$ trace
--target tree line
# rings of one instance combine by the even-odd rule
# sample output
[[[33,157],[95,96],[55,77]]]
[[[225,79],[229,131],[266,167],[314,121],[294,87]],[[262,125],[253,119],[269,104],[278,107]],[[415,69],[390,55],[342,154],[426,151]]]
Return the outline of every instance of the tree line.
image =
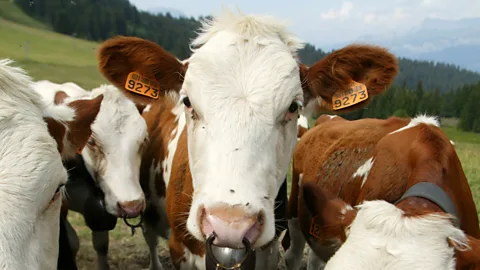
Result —
[[[168,14],[152,14],[139,10],[127,0],[15,0],[14,2],[28,15],[50,25],[54,31],[80,38],[97,41],[102,41],[117,35],[138,36],[155,42],[180,59],[188,58],[191,53],[189,46],[190,40],[195,37],[195,32],[199,27],[201,18],[175,18]],[[345,115],[346,118],[353,119],[364,117],[386,118],[391,115],[404,116],[413,116],[419,113],[426,113],[438,115],[444,117],[457,117],[461,118],[460,125],[463,129],[480,132],[480,112],[474,104],[479,100],[480,84],[480,74],[449,64],[399,58],[400,71],[390,90],[375,99],[368,107],[363,110]],[[299,52],[299,56],[303,63],[310,65],[330,54],[307,43],[304,49]]]
[[[364,118],[380,118],[385,119],[391,116],[406,117],[414,117],[420,114],[434,115],[441,117],[450,117],[459,118],[459,123],[458,127],[466,131],[470,131],[480,133],[480,107],[478,103],[480,99],[480,83],[464,85],[457,89],[446,92],[440,92],[438,88],[432,91],[427,91],[420,80],[416,87],[412,89],[405,86],[400,86],[394,85],[381,95],[377,96],[370,104],[363,109],[353,112],[339,115],[347,119],[352,120]]]

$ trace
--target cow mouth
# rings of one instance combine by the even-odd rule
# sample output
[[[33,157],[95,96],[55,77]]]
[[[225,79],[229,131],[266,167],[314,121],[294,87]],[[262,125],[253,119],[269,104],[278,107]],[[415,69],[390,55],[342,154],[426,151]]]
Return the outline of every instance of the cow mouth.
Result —
[[[132,219],[135,217],[130,217],[126,215],[123,215],[123,220],[126,225],[131,228],[132,237],[135,233],[137,227],[138,228],[140,227],[142,229],[142,233],[144,231],[143,220],[144,219],[143,217],[144,215],[142,211],[139,216],[140,218],[140,220],[135,224],[130,223],[128,220],[128,219]]]

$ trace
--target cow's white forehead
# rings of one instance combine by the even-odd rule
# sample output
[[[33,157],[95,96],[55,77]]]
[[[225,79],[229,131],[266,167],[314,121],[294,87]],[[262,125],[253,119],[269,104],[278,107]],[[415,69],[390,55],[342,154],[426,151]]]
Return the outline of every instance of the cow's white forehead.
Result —
[[[228,104],[241,104],[244,100],[246,105],[269,108],[273,113],[278,106],[283,108],[291,103],[293,98],[302,99],[296,51],[304,46],[301,42],[287,31],[285,25],[268,17],[257,17],[241,15],[226,12],[211,21],[206,21],[203,26],[201,34],[191,43],[195,46],[200,46],[189,59],[189,64],[182,93],[190,96],[198,106],[217,111],[222,108],[212,108],[212,104],[224,106]]]
[[[103,94],[104,97],[102,103],[98,116],[92,126],[92,130],[98,140],[107,140],[101,144],[104,145],[110,143],[115,144],[123,137],[127,137],[131,139],[138,139],[141,143],[146,135],[146,124],[137,109],[134,103],[129,99],[115,87],[112,85],[101,85],[101,86],[92,90],[91,93],[90,98],[94,98],[99,95]],[[103,136],[109,137],[104,139]]]

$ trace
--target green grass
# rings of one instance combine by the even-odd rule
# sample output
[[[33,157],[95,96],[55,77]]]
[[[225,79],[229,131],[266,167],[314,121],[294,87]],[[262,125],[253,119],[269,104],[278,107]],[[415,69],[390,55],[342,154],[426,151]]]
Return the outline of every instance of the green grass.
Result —
[[[106,81],[102,75],[98,71],[96,59],[96,51],[98,43],[83,40],[56,33],[43,29],[33,28],[19,24],[0,18],[0,58],[10,58],[16,61],[18,65],[27,70],[32,77],[36,80],[40,80],[44,79],[59,83],[71,81],[76,83],[87,90],[98,86]]]
[[[27,15],[17,6],[13,2],[13,0],[0,0],[0,17],[8,20],[14,22],[18,23],[22,25],[29,26],[34,28],[45,29],[50,29],[50,27],[35,19]]]

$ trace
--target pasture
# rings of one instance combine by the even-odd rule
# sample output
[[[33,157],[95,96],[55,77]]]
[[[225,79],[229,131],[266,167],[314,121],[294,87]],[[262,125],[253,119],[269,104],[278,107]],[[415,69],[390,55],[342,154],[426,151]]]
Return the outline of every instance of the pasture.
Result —
[[[87,90],[106,82],[97,70],[95,54],[98,43],[73,38],[51,32],[47,27],[26,16],[6,1],[1,1],[0,9],[0,58],[8,57],[13,59],[30,73],[33,78],[37,80],[47,79],[57,83],[70,81],[75,82]],[[116,228],[110,232],[109,262],[112,269],[140,269],[148,267],[148,252],[141,231],[137,230],[136,234],[132,236],[129,228],[119,219]],[[473,192],[479,216],[480,216],[480,156],[480,135],[460,131],[448,124],[453,121],[442,121],[444,131],[456,145],[456,149]],[[85,225],[82,217],[74,212],[69,212],[69,219],[76,230],[81,242],[81,246],[77,258],[79,269],[95,269],[95,253],[92,246],[90,232]],[[160,255],[165,266],[168,264],[168,256],[167,243],[161,240],[161,247]]]

